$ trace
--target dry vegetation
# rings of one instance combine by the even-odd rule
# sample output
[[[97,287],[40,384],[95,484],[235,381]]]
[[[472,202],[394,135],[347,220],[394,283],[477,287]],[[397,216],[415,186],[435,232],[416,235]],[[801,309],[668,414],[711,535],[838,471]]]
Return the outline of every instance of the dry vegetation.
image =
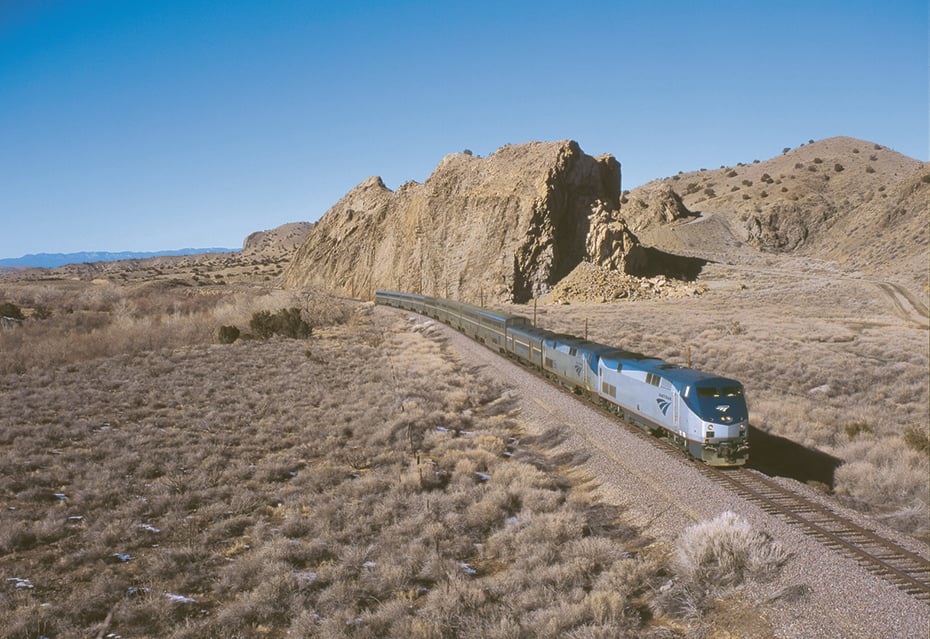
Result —
[[[345,304],[323,295],[289,292],[267,287],[243,286],[191,286],[183,280],[158,280],[142,284],[122,285],[107,281],[55,280],[7,284],[0,280],[0,300],[22,309],[27,321],[4,324],[0,329],[0,372],[24,372],[37,366],[83,361],[92,358],[214,342],[219,326],[238,326],[247,334],[251,315],[258,312],[275,312],[282,308],[299,307],[313,324],[326,324],[342,321],[348,312]]]
[[[401,315],[314,296],[245,288],[218,293],[185,287],[29,284],[5,287],[5,298],[27,310],[27,319],[4,328],[0,366],[0,623],[6,637],[384,637],[653,637],[702,636],[707,626],[697,615],[718,596],[763,573],[758,553],[736,545],[678,562],[623,523],[621,511],[592,497],[593,483],[545,453],[546,443],[523,436],[508,393],[453,359],[439,339]],[[245,332],[254,312],[296,305],[315,328],[311,339],[251,339],[221,345],[214,334],[219,325],[236,325]],[[695,576],[708,562],[725,567],[717,588]],[[768,545],[761,535],[748,543]]]
[[[711,288],[702,297],[629,303],[539,306],[539,325],[554,330],[584,335],[586,319],[589,338],[685,364],[690,346],[693,367],[738,378],[746,385],[752,422],[761,429],[831,454],[846,462],[835,473],[834,493],[847,503],[925,541],[930,537],[930,389],[927,329],[901,319],[878,285],[862,279],[842,278],[810,260],[796,260],[796,264],[782,263],[781,267],[709,266],[700,280]],[[533,308],[514,306],[510,310],[532,317]]]

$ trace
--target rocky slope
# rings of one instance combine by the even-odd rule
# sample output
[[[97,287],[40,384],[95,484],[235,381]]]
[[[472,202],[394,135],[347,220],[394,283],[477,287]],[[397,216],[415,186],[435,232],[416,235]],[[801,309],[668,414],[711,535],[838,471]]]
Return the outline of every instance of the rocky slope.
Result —
[[[574,141],[507,145],[485,159],[465,153],[447,155],[424,183],[409,182],[391,192],[378,177],[369,178],[353,189],[322,217],[285,271],[287,287],[322,286],[351,297],[369,297],[378,288],[420,292],[471,301],[505,300],[524,301],[549,289],[583,260],[608,268],[634,271],[644,256],[636,240],[619,217],[620,165],[612,156],[588,157]]]
[[[314,225],[308,222],[295,222],[285,224],[275,228],[251,233],[244,241],[241,253],[245,257],[262,257],[271,259],[288,258],[298,249],[312,229]]]
[[[681,174],[654,181],[624,194],[621,215],[644,244],[675,252],[719,260],[741,260],[763,253],[790,253],[833,261],[844,268],[907,282],[912,290],[925,292],[930,212],[930,166],[874,143],[846,137],[837,137],[810,143],[766,161]]]

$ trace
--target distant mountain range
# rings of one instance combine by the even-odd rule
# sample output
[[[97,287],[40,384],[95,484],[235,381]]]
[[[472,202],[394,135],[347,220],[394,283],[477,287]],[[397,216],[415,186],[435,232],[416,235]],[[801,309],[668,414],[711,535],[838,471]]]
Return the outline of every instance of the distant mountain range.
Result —
[[[69,264],[74,264],[96,262],[108,262],[125,260],[142,259],[165,256],[179,256],[206,253],[225,253],[238,252],[240,249],[215,248],[189,248],[151,252],[100,252],[48,253],[30,254],[17,258],[8,258],[0,259],[0,268],[54,268]]]

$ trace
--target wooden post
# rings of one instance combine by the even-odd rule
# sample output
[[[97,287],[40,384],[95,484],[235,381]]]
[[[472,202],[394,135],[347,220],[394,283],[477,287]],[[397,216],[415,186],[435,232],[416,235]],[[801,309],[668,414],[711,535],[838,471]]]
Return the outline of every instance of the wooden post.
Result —
[[[533,314],[533,327],[535,328],[537,325],[537,299],[535,296],[533,299],[534,303]]]
[[[588,339],[588,320],[586,317],[585,319],[584,338],[586,342]]]
[[[687,367],[691,369],[691,360],[692,362],[691,355],[691,346],[689,343],[687,353]]]

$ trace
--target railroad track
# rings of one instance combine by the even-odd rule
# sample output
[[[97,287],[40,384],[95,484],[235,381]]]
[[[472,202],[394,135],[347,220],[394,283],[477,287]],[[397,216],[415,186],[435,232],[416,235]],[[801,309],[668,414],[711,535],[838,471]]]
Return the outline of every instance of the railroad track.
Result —
[[[699,469],[717,483],[725,486],[761,507],[765,511],[802,527],[804,531],[832,549],[854,559],[872,573],[882,577],[916,598],[930,604],[930,561],[903,548],[871,531],[844,518],[822,505],[809,500],[778,484],[767,477],[745,469],[721,469],[698,465]]]

